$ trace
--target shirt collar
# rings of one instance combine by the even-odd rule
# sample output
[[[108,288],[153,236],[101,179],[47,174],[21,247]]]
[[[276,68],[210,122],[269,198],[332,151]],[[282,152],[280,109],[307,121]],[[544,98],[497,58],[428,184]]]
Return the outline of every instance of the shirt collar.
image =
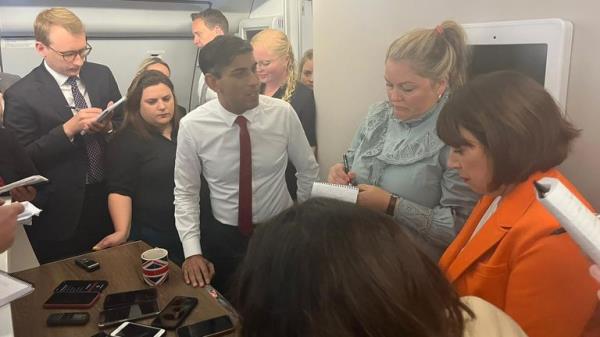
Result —
[[[219,110],[218,108],[218,114],[221,116],[228,126],[232,127],[236,120],[238,115],[231,112],[222,106],[221,102],[217,98]],[[252,123],[255,119],[260,110],[261,97],[259,95],[259,104],[255,108],[248,110],[240,115],[243,116],[247,119],[249,123]]]
[[[46,69],[54,79],[55,79],[59,86],[61,86],[65,84],[69,77],[69,76],[64,75],[59,73],[54,70],[47,64],[46,60],[44,60],[44,65]]]

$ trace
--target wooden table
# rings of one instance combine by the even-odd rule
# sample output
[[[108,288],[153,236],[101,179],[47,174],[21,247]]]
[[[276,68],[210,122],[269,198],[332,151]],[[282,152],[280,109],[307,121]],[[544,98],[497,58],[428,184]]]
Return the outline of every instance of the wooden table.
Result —
[[[39,267],[15,273],[13,275],[34,285],[35,291],[31,294],[11,303],[15,337],[54,336],[67,337],[71,336],[84,337],[94,336],[100,330],[97,325],[99,315],[106,295],[112,293],[150,288],[142,279],[140,254],[151,247],[140,240],[105,250],[82,255],[100,262],[101,268],[93,272],[87,272],[76,265],[73,258],[63,260],[43,265]],[[169,278],[167,282],[157,287],[159,308],[163,309],[174,296],[189,296],[198,298],[198,304],[192,312],[180,326],[187,325],[203,320],[223,315],[229,313],[208,292],[205,288],[194,288],[184,283],[181,269],[175,264],[170,262]],[[102,292],[101,297],[94,306],[88,309],[44,309],[42,306],[52,293],[55,287],[65,280],[107,280],[109,284],[107,288]],[[73,327],[47,327],[46,320],[49,314],[57,312],[76,312],[85,311],[90,312],[90,320],[85,326]],[[103,330],[109,333],[119,325],[115,325]],[[176,336],[176,332],[167,330],[166,336]],[[145,324],[150,324],[152,319],[136,321]]]

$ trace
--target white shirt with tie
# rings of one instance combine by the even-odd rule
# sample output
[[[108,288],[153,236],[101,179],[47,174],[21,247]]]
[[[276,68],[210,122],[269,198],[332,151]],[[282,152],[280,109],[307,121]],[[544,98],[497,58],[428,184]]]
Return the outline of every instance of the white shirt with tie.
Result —
[[[186,115],[180,123],[177,141],[177,150],[175,166],[175,214],[176,226],[183,246],[185,257],[202,254],[200,243],[199,206],[201,174],[203,174],[210,188],[212,209],[214,217],[223,224],[237,226],[238,218],[239,172],[240,149],[239,138],[239,127],[235,122],[238,115],[227,111],[216,98],[197,108]],[[317,180],[319,168],[297,115],[290,104],[281,100],[261,95],[258,106],[241,114],[246,118],[251,141],[252,163],[252,199],[253,223],[259,223],[279,213],[293,204],[285,183],[285,175],[288,159],[293,163],[297,170],[298,190],[297,194],[299,202],[309,198],[313,182]]]
[[[50,74],[56,81],[60,88],[66,100],[68,105],[72,107],[75,106],[75,102],[71,88],[70,84],[66,83],[69,77],[65,75],[59,73],[55,71],[44,61],[44,65],[47,70]],[[92,106],[86,87],[79,77],[77,77],[77,85],[85,100],[88,107]],[[73,110],[71,111],[74,113],[77,111]]]

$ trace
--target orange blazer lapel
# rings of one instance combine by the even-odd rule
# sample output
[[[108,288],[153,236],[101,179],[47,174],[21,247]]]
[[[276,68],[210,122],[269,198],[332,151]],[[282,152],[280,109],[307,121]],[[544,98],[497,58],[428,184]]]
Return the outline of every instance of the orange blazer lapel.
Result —
[[[490,196],[484,196],[474,210],[462,230],[443,256],[440,261],[440,266],[445,273],[450,282],[454,282],[472,265],[499,242],[526,211],[535,200],[533,181],[542,177],[542,173],[535,173],[528,180],[519,184],[502,199],[496,211],[473,239],[469,240],[478,223],[493,200]]]
[[[439,263],[440,268],[445,272],[454,261],[466,244],[483,215],[493,200],[487,196],[483,196],[474,207],[470,215],[463,226],[463,227],[441,257]]]
[[[451,283],[457,279],[474,263],[481,258],[484,254],[498,243],[504,237],[511,227],[511,225],[499,221],[499,217],[492,216],[484,226],[480,230],[473,239],[467,242],[461,252],[459,252],[455,259],[450,265],[446,273],[447,277]],[[470,236],[466,238],[468,240]]]

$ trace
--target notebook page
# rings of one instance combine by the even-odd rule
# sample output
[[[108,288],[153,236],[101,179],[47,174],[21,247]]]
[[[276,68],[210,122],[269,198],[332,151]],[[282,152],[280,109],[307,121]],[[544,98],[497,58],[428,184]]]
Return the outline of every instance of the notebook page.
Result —
[[[558,179],[547,177],[537,181],[550,189],[542,199],[538,196],[538,200],[555,216],[562,226],[578,244],[586,254],[590,256],[595,263],[600,264],[600,220],[584,205],[580,202],[578,198],[565,187]]]
[[[32,185],[48,181],[48,179],[42,176],[38,175],[33,175],[35,176],[30,176],[28,177],[4,186],[0,187],[0,194],[7,192],[17,187],[26,186]]]
[[[24,296],[32,292],[34,289],[31,284],[25,282],[11,276],[3,272],[0,272],[0,307],[5,305],[9,303],[14,300]]]
[[[321,197],[330,198],[352,203],[356,203],[358,195],[359,190],[356,186],[348,185],[331,184],[327,183],[315,182],[313,185],[311,193],[311,197]]]

